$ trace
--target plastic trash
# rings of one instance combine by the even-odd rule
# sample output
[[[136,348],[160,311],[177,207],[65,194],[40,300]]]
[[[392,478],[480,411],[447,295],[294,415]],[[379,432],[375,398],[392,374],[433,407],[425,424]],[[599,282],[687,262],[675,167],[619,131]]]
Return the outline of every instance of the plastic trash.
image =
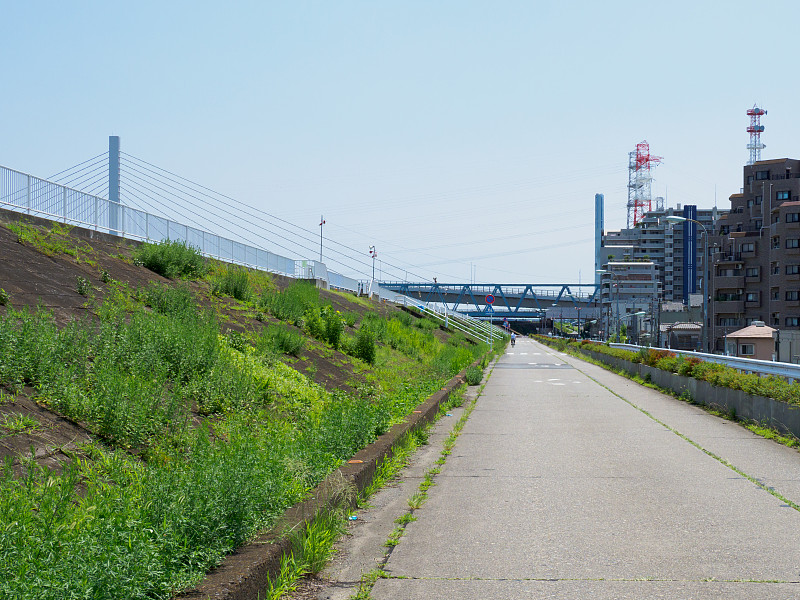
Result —
[[[348,520],[352,521],[356,521],[358,517],[356,515],[352,515],[348,517]]]
[[[453,416],[453,414],[451,413],[446,413],[445,416]]]

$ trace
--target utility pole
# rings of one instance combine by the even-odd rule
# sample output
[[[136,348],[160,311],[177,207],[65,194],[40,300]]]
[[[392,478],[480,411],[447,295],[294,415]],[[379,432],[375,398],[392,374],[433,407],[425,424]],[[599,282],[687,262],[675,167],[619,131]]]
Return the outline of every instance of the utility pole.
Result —
[[[375,275],[375,261],[377,257],[377,252],[375,246],[370,246],[369,249],[369,253],[372,259],[372,279],[374,283]]]

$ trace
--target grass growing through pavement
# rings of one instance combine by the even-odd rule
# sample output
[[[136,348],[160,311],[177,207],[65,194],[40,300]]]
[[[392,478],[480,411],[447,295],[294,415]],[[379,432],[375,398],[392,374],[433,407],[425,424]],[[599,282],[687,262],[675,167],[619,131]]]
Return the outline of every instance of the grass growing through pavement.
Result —
[[[38,400],[87,425],[103,442],[84,447],[60,474],[28,462],[24,477],[15,477],[10,462],[0,473],[0,597],[72,598],[87,597],[166,598],[196,582],[228,552],[250,539],[349,457],[405,415],[483,349],[448,346],[400,322],[392,335],[410,354],[398,353],[382,342],[377,347],[374,367],[365,366],[371,387],[356,395],[328,392],[277,360],[267,349],[251,346],[248,339],[221,335],[215,314],[201,309],[188,287],[152,286],[136,291],[117,286],[97,312],[97,321],[77,321],[59,330],[50,312],[9,309],[0,319],[0,384],[17,391],[32,385]],[[305,566],[310,561],[298,558],[286,571]],[[321,533],[311,545],[322,549]],[[372,320],[374,330],[381,330],[380,321]]]

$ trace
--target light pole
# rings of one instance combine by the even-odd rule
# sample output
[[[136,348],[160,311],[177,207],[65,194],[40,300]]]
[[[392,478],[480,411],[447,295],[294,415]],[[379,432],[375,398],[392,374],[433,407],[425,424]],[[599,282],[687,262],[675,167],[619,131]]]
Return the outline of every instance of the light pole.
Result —
[[[619,321],[620,317],[619,312],[619,293],[618,282],[617,284],[617,291],[615,297],[616,311],[617,332],[618,337],[619,335]],[[612,271],[607,269],[599,269],[595,271],[602,275],[606,274],[610,275],[611,279],[611,291],[613,292],[614,281],[617,275]],[[607,331],[607,339],[611,338]],[[609,323],[607,329],[610,329],[610,323]]]
[[[637,312],[625,315],[622,319],[626,319],[630,317],[636,317],[637,321],[636,331],[637,335],[637,344],[638,346],[639,339],[639,335],[638,318],[647,314],[645,311],[637,311]],[[619,318],[618,321],[619,323]]]
[[[369,249],[369,253],[372,259],[372,279],[374,283],[375,275],[375,261],[377,257],[377,252],[375,246],[370,246]]]
[[[688,221],[694,222],[702,227],[704,234],[704,267],[703,290],[703,297],[702,352],[708,352],[708,329],[707,325],[708,319],[707,311],[708,295],[708,277],[709,273],[708,264],[709,260],[708,251],[708,232],[704,224],[697,220],[674,215],[664,217],[667,222],[676,223]],[[688,249],[683,250],[688,252]]]

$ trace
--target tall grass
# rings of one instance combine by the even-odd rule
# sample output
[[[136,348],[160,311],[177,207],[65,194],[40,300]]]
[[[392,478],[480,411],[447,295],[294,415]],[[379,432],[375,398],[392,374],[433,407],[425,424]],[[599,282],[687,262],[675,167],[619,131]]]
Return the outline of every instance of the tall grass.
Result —
[[[132,255],[135,262],[165,277],[172,279],[183,277],[193,277],[202,276],[207,270],[207,265],[198,248],[191,246],[185,242],[166,240],[157,244],[143,243]]]
[[[102,305],[98,321],[79,321],[59,330],[50,312],[9,309],[0,319],[0,383],[15,388],[32,384],[43,401],[70,417],[87,423],[107,444],[84,447],[73,464],[57,474],[30,464],[24,477],[15,477],[10,463],[3,468],[0,485],[0,597],[63,598],[107,597],[168,598],[198,579],[221,558],[300,499],[327,474],[410,412],[417,404],[441,386],[444,377],[473,356],[471,352],[437,342],[430,336],[401,322],[394,335],[403,347],[417,348],[418,359],[388,359],[388,348],[376,362],[374,394],[329,393],[283,363],[263,360],[262,353],[246,344],[240,351],[225,342],[214,314],[201,310],[188,288],[152,285],[120,303]],[[270,307],[318,308],[316,288],[299,286],[283,300],[270,300]],[[369,318],[359,328],[375,338],[388,336],[389,327],[381,319]],[[197,427],[198,416],[209,418]]]
[[[230,266],[225,266],[219,268],[217,273],[212,283],[212,293],[215,295],[228,295],[240,301],[248,301],[252,295],[249,273],[246,269]]]

